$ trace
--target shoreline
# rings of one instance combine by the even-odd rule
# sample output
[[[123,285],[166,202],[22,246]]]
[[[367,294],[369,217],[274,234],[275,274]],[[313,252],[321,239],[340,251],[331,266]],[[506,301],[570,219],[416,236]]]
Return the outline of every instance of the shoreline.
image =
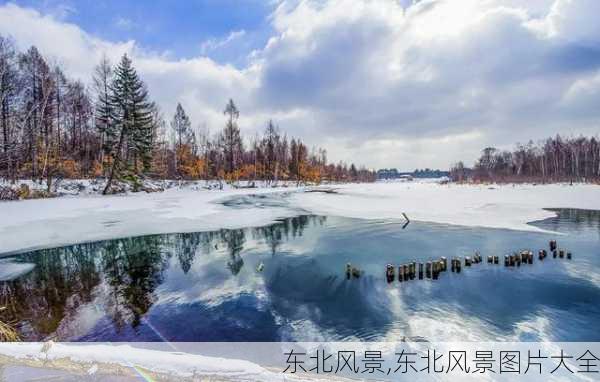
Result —
[[[498,186],[494,187],[414,182],[347,184],[335,185],[336,193],[304,192],[306,187],[255,188],[218,190],[168,189],[163,192],[105,196],[91,195],[0,203],[0,257],[25,251],[125,237],[184,232],[195,232],[269,225],[277,219],[295,216],[304,213],[319,215],[366,219],[404,219],[402,214],[406,213],[414,223],[418,221],[463,226],[544,232],[528,223],[555,216],[548,208],[574,208],[600,210],[600,187],[593,185],[540,185]],[[245,208],[232,208],[221,203],[226,200],[246,197],[259,194],[263,199],[243,201]],[[278,203],[268,204],[272,199]]]

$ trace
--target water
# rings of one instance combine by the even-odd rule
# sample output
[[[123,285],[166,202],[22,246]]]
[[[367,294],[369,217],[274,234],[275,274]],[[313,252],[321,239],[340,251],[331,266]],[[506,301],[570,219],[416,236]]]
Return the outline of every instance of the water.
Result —
[[[15,278],[0,281],[0,305],[8,308],[0,312],[0,319],[14,323],[24,340],[117,341],[338,341],[350,340],[395,341],[404,339],[431,340],[600,341],[600,211],[558,210],[559,217],[533,223],[540,228],[561,232],[555,234],[463,227],[413,222],[403,230],[403,222],[366,220],[317,216],[300,216],[263,227],[200,233],[159,235],[115,240],[37,251],[4,258],[3,263],[25,271]],[[385,280],[385,265],[433,258],[472,255],[476,249],[482,253],[484,262],[457,274],[443,273],[437,281],[427,280],[388,284]],[[484,258],[489,254],[503,255],[517,250],[546,248],[552,238],[573,253],[573,260],[551,258],[518,268],[488,265]],[[357,280],[346,280],[344,268],[347,261],[359,267],[365,273]],[[262,262],[264,270],[256,270]]]

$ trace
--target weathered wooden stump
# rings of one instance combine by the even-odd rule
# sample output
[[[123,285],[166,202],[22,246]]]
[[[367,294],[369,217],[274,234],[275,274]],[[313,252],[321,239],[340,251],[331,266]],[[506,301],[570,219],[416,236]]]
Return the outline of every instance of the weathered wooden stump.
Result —
[[[500,256],[496,255],[494,257],[494,263],[495,265],[499,264],[499,257]]]
[[[392,283],[395,279],[395,267],[392,265],[391,264],[387,264],[386,269],[386,278],[388,283]]]
[[[567,252],[567,259],[570,260],[572,259],[572,254],[571,252]]]
[[[419,275],[418,277],[420,281],[421,280],[423,279],[423,263],[419,263],[418,265],[418,269]]]
[[[429,260],[426,264],[426,278],[430,279],[432,276],[432,262],[430,261]]]
[[[551,240],[549,243],[549,247],[551,251],[553,251],[557,249],[557,244],[556,240]]]

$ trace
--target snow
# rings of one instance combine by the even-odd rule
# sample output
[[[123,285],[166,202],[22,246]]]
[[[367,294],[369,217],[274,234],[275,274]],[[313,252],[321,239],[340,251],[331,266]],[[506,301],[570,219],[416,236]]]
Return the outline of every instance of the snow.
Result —
[[[0,259],[0,281],[9,281],[14,279],[31,271],[35,266],[35,264],[27,263],[19,263],[15,262],[10,259]]]
[[[174,376],[189,377],[195,374],[216,375],[224,377],[245,377],[252,380],[260,380],[272,373],[257,364],[247,361],[204,356],[180,352],[173,352],[139,348],[128,344],[79,344],[57,343],[48,342],[43,344],[39,343],[5,343],[0,346],[0,354],[17,358],[40,359],[53,360],[67,358],[75,362],[116,364],[127,367],[133,365],[142,367],[151,371],[170,374]],[[93,375],[98,367],[93,364],[89,370]]]
[[[600,210],[600,189],[599,185],[579,184],[571,186],[567,184],[537,185],[530,184],[486,185],[456,184],[441,184],[429,181],[417,181],[413,182],[382,182],[367,184],[349,184],[336,187],[337,194],[313,193],[294,194],[291,203],[317,214],[373,219],[403,219],[402,212],[406,213],[411,220],[467,226],[535,231],[540,229],[526,223],[554,216],[553,212],[543,209],[550,208],[575,208]]]
[[[544,185],[476,185],[440,184],[430,181],[386,182],[366,184],[351,184],[316,187],[316,189],[332,189],[337,193],[307,192],[305,188],[271,188],[208,190],[201,187],[200,183],[182,188],[170,188],[163,192],[149,193],[134,193],[111,196],[92,195],[8,202],[0,202],[0,253],[7,254],[25,250],[59,246],[84,242],[150,234],[200,231],[266,225],[277,219],[308,213],[370,219],[403,219],[402,213],[406,213],[411,220],[460,225],[534,231],[539,229],[526,223],[554,216],[547,208],[579,208],[600,210],[600,187],[596,185],[577,184],[572,186],[566,184]],[[257,195],[269,196],[258,203],[247,205],[242,208],[223,205],[223,201]]]

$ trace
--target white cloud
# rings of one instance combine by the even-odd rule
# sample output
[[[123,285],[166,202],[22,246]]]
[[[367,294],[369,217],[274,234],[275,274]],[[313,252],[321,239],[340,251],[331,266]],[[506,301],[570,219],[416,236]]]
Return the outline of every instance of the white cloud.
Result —
[[[509,146],[515,142],[574,132],[598,133],[600,110],[597,106],[600,65],[600,25],[593,16],[600,12],[600,3],[593,0],[460,0],[427,0],[409,2],[355,0],[305,1],[280,1],[270,19],[274,32],[265,47],[252,53],[247,68],[219,64],[206,57],[176,59],[163,52],[148,52],[133,41],[112,42],[102,40],[54,17],[10,4],[0,7],[0,33],[13,35],[22,49],[34,43],[46,54],[60,59],[74,75],[85,79],[104,51],[115,61],[124,52],[129,52],[144,79],[148,82],[152,96],[162,105],[168,116],[180,100],[196,124],[205,123],[214,131],[222,126],[222,107],[228,98],[234,98],[242,111],[241,125],[248,135],[262,129],[270,117],[291,135],[305,137],[310,143],[324,145],[332,160],[352,160],[375,167],[445,167],[457,159],[473,160],[480,148],[488,145]],[[204,41],[203,52],[218,49],[242,37],[246,31],[233,31],[226,38]]]
[[[246,34],[246,30],[236,30],[238,31],[233,31],[229,33],[226,37],[220,39],[212,38],[207,40],[202,43],[200,48],[203,55],[205,55],[211,51],[213,51],[223,47],[229,44],[233,41],[242,38]]]
[[[131,19],[121,16],[119,16],[115,18],[114,23],[117,28],[124,30],[130,30],[136,26],[136,24]]]

